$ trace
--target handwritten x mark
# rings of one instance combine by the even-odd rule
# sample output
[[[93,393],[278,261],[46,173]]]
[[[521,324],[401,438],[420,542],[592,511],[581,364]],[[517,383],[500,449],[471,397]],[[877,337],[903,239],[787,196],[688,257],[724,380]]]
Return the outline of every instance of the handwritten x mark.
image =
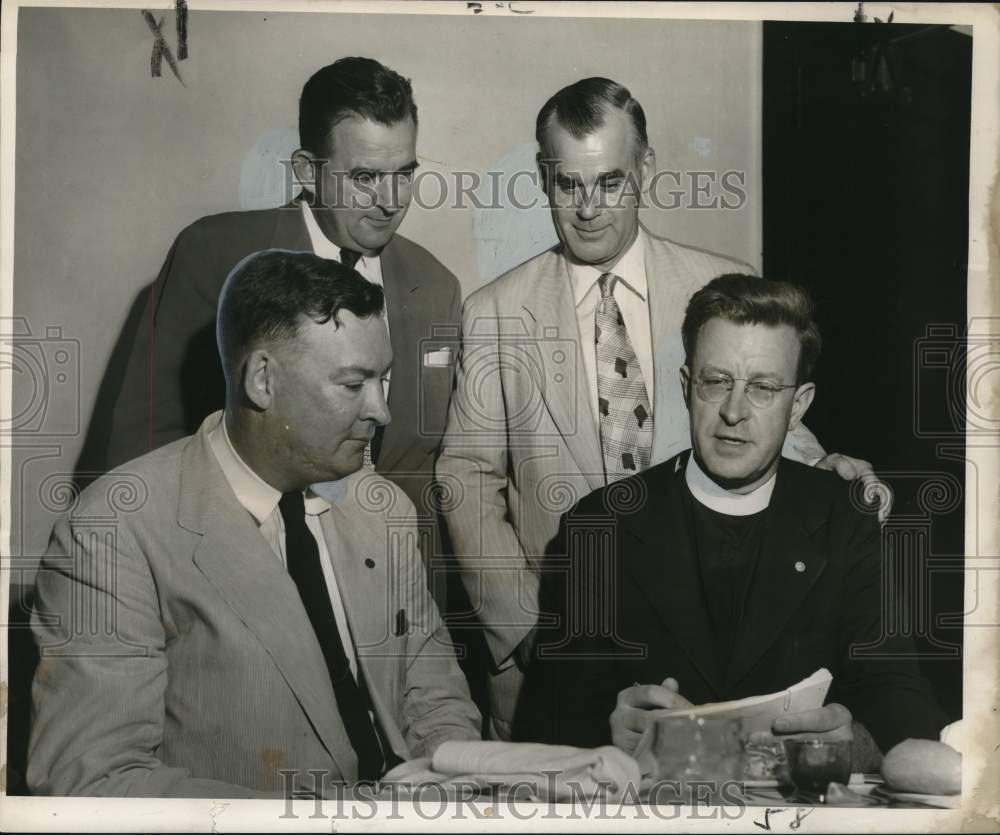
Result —
[[[142,10],[142,15],[153,34],[155,38],[151,59],[151,71],[152,77],[161,77],[161,62],[164,57],[173,73],[182,86],[186,86],[180,74],[177,63],[170,49],[163,36],[161,29],[163,22],[162,16],[158,23],[149,10]]]

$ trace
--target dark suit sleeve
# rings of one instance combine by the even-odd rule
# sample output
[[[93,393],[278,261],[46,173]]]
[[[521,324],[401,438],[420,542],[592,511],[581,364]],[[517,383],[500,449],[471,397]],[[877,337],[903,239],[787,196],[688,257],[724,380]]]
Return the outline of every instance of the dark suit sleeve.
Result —
[[[202,418],[221,405],[224,387],[215,341],[216,294],[209,291],[218,271],[210,242],[206,241],[195,225],[181,232],[170,250],[157,279],[149,289],[146,310],[135,335],[121,388],[112,411],[110,436],[103,468],[107,470],[194,431]]]
[[[452,345],[453,355],[457,361],[461,351],[462,342],[463,308],[463,302],[461,286],[456,279],[454,283],[453,294],[449,305],[446,322],[457,326],[457,334]],[[447,423],[448,406],[455,391],[456,381],[455,366],[453,365],[449,372],[448,401],[443,411],[442,436]],[[438,446],[435,450],[435,461],[440,452],[440,441]]]
[[[447,321],[461,326],[462,318],[462,310],[463,304],[461,286],[456,279],[454,282],[454,289],[449,309]]]
[[[601,630],[601,625],[617,622],[606,609],[618,603],[598,593],[586,548],[594,542],[576,523],[578,509],[573,509],[562,517],[557,535],[547,548],[539,596],[541,618],[514,721],[513,736],[514,740],[593,747],[611,744],[609,717],[615,706],[619,685],[612,638]]]
[[[880,526],[873,515],[865,515],[852,508],[845,508],[845,516],[851,520],[844,550],[853,557],[847,582],[841,644],[845,649],[841,675],[836,676],[829,701],[841,701],[868,730],[883,753],[905,738],[937,739],[947,720],[920,671],[912,640],[898,631],[891,635],[884,624],[912,622],[913,611],[907,613],[907,602],[896,588],[889,586],[884,576]]]

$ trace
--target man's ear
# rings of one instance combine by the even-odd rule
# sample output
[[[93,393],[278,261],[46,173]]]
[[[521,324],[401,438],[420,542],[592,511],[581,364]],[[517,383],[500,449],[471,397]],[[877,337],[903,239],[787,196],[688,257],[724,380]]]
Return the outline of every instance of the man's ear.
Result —
[[[546,158],[543,151],[539,150],[536,154],[535,159],[539,174],[541,189],[547,194],[549,190],[550,175],[553,161]]]
[[[257,349],[249,354],[244,364],[242,379],[243,391],[248,400],[261,410],[267,410],[273,402],[275,381],[274,374],[274,359],[270,353],[264,349]]]
[[[815,393],[815,384],[810,382],[798,387],[794,395],[791,413],[788,426],[788,431],[792,431],[798,426],[813,400]]]
[[[293,152],[291,158],[293,171],[297,180],[301,186],[311,190],[315,189],[316,168],[313,155],[308,151],[301,148]]]
[[[642,178],[641,185],[641,195],[647,194],[652,182],[656,169],[655,150],[651,147],[647,147],[640,159],[639,170]]]
[[[691,384],[689,368],[685,365],[684,365],[680,367],[679,373],[679,377],[685,404],[690,411],[690,388]]]

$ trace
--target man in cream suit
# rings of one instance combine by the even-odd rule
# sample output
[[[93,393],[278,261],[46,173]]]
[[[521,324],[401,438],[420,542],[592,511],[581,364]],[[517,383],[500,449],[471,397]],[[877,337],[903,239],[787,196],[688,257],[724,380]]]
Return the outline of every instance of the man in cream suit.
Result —
[[[538,584],[542,557],[563,512],[594,489],[667,459],[690,446],[687,416],[675,370],[684,362],[680,323],[689,297],[715,275],[747,269],[736,261],[653,236],[638,223],[639,200],[655,171],[655,156],[648,144],[644,111],[624,86],[604,78],[588,78],[560,90],[540,110],[536,125],[540,169],[561,245],[535,257],[486,286],[466,300],[463,316],[463,350],[437,472],[447,498],[446,517],[469,595],[480,616],[494,664],[490,685],[493,735],[507,739],[536,623]],[[789,435],[784,454],[812,464],[825,453],[803,426]],[[830,456],[824,463],[848,478],[860,475],[866,465],[841,456]]]
[[[361,467],[373,431],[390,422],[382,388],[392,360],[380,288],[348,268],[310,253],[271,250],[244,258],[229,277],[220,297],[218,341],[226,378],[226,408],[207,417],[196,434],[155,450],[92,484],[57,526],[39,574],[32,624],[41,658],[33,686],[34,713],[27,778],[33,793],[129,796],[279,796],[303,789],[321,793],[324,785],[377,778],[399,761],[430,755],[443,740],[479,738],[479,718],[423,574],[412,503],[396,485]],[[308,485],[337,480],[340,490],[328,500],[313,494]]]

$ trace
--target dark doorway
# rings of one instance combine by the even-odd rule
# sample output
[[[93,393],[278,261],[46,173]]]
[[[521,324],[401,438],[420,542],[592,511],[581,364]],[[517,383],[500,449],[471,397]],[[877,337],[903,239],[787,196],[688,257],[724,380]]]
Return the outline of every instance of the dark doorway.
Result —
[[[806,421],[827,449],[868,459],[896,493],[892,521],[884,530],[887,559],[907,576],[905,594],[918,607],[915,621],[904,626],[917,640],[923,669],[951,717],[961,716],[961,613],[963,609],[965,394],[966,289],[972,37],[947,26],[874,24],[764,23],[764,159],[763,267],[765,276],[791,279],[806,286],[818,303],[824,348],[816,378],[817,397]]]

